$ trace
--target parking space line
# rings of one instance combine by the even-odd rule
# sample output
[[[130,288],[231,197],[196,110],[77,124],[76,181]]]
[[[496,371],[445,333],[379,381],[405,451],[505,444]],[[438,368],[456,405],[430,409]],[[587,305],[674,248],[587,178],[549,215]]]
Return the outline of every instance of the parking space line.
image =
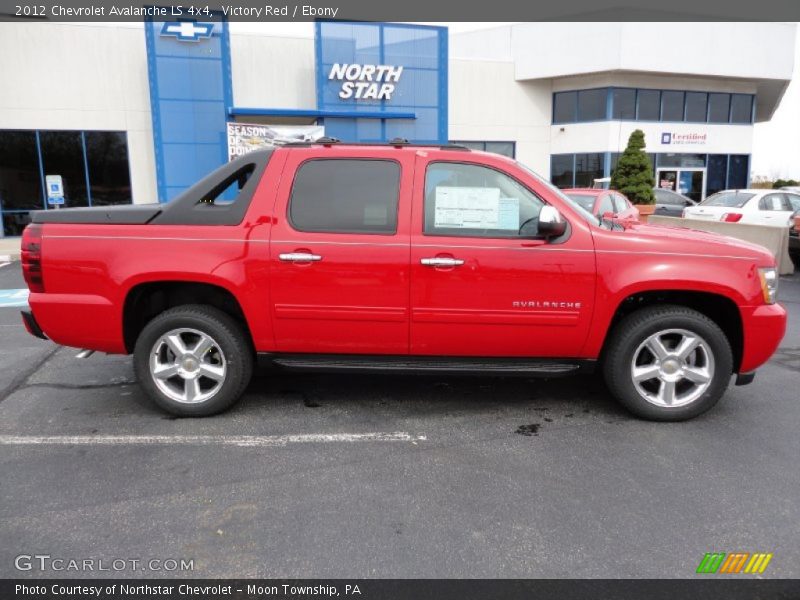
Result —
[[[0,445],[15,446],[77,445],[206,445],[252,447],[266,447],[285,446],[292,443],[343,443],[366,442],[416,442],[428,439],[423,435],[413,435],[406,432],[371,432],[369,433],[296,434],[269,436],[253,436],[243,435],[221,436],[199,435],[90,435],[58,436],[24,436],[0,435]]]
[[[24,307],[28,305],[29,290],[26,287],[21,289],[0,289],[0,308],[17,307]]]

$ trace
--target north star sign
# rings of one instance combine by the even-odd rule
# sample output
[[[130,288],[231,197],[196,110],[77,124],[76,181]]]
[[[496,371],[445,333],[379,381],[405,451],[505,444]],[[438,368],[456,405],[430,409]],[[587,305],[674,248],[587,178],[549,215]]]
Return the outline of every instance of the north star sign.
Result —
[[[334,63],[328,76],[330,80],[342,81],[341,89],[338,94],[341,99],[363,99],[390,100],[403,71],[403,66],[364,64],[346,64]]]

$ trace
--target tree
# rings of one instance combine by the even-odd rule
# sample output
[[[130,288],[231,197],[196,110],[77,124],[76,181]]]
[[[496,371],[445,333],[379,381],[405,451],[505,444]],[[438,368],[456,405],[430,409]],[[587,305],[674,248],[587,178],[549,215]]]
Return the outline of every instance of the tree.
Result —
[[[645,152],[645,140],[643,131],[637,129],[631,133],[626,149],[620,157],[611,178],[610,187],[619,191],[629,198],[633,204],[655,204],[655,197],[653,192],[654,178],[651,161]]]
[[[786,180],[782,179],[778,179],[772,184],[773,189],[779,189],[783,187],[794,187],[800,185],[797,180],[790,179]]]

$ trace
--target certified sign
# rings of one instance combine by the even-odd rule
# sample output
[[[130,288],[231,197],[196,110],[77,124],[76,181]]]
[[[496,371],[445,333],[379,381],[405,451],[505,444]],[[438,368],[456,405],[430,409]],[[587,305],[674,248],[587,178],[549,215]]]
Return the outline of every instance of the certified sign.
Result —
[[[64,200],[63,181],[61,175],[46,175],[46,183],[48,204],[53,205],[60,205],[64,204]]]

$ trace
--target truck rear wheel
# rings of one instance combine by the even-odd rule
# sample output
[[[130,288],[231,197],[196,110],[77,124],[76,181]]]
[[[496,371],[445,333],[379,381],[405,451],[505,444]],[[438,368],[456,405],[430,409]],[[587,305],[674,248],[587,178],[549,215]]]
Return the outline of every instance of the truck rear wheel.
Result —
[[[253,365],[253,354],[244,331],[234,319],[219,309],[204,305],[184,305],[167,310],[154,318],[143,329],[137,340],[134,351],[134,366],[138,380],[150,397],[163,409],[177,416],[207,416],[223,411],[239,399],[250,381]]]
[[[689,419],[704,413],[716,404],[728,386],[733,369],[733,356],[727,337],[717,324],[703,314],[691,309],[675,305],[662,305],[641,309],[627,316],[613,329],[604,357],[604,376],[610,391],[626,408],[639,417],[660,421],[677,421]]]

